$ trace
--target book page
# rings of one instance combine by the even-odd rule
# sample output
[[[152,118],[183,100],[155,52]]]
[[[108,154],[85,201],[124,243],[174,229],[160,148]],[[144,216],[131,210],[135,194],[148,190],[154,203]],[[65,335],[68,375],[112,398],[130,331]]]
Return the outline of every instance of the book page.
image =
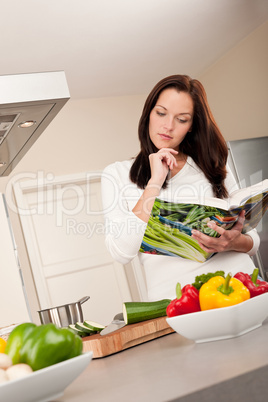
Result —
[[[230,207],[230,203],[228,199],[221,199],[214,197],[205,197],[199,196],[201,197],[196,196],[198,197],[178,197],[180,198],[174,200],[174,202],[170,202],[170,204],[185,204],[200,205],[218,208],[228,211],[229,207]],[[164,199],[160,199],[168,203],[170,201],[168,201]]]
[[[229,205],[228,209],[234,207],[241,205],[243,205],[246,201],[252,197],[258,195],[256,194],[267,192],[268,190],[268,179],[266,179],[261,182],[246,188],[239,189],[235,191],[231,194],[229,199],[228,201],[230,205]]]

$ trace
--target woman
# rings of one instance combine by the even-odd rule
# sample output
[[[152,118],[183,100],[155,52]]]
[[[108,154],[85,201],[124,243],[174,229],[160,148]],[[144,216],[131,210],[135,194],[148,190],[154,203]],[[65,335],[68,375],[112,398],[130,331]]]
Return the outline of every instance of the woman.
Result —
[[[192,230],[192,237],[198,240],[199,245],[206,251],[216,253],[212,258],[202,263],[179,257],[172,257],[140,253],[139,250],[149,217],[156,197],[173,202],[179,202],[180,198],[187,196],[194,203],[201,203],[205,197],[227,198],[237,187],[235,180],[226,163],[228,152],[226,144],[216,124],[209,107],[205,91],[201,83],[185,75],[174,75],[161,80],[153,89],[146,100],[139,124],[140,151],[135,159],[122,162],[115,162],[104,170],[102,180],[102,195],[106,226],[106,244],[113,258],[124,264],[130,261],[138,254],[145,273],[149,300],[175,297],[175,285],[178,281],[183,285],[193,282],[196,275],[221,270],[235,273],[241,271],[252,273],[254,265],[249,256],[255,254],[259,245],[259,238],[256,230],[241,234],[244,218],[242,213],[237,223],[230,231],[221,228],[211,221],[208,225],[220,234],[219,238],[210,237],[196,230]]]

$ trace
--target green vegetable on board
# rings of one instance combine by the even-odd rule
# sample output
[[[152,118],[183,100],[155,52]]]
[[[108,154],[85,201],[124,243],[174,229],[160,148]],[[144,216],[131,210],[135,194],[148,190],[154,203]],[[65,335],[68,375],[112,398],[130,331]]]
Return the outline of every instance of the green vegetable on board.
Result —
[[[96,322],[92,321],[89,321],[87,320],[83,322],[83,325],[90,330],[95,332],[99,332],[105,328],[105,326]]]
[[[166,316],[166,309],[172,299],[164,299],[159,301],[149,302],[127,302],[123,303],[123,314],[124,320],[126,324],[131,324],[148,320],[164,316]]]
[[[90,335],[89,333],[78,329],[76,326],[76,324],[70,324],[68,327],[71,332],[72,330],[72,332],[80,337],[86,337]]]
[[[95,331],[94,330],[87,327],[81,322],[77,322],[75,325],[75,328],[87,334],[87,335],[94,334],[97,332]]]

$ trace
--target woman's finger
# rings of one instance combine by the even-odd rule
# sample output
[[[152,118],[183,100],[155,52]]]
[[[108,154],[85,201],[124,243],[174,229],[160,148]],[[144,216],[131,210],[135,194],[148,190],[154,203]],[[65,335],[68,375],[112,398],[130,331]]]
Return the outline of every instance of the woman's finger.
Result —
[[[166,151],[171,152],[169,153],[176,155],[174,154],[179,154],[177,153],[179,152],[171,148],[162,148],[157,152]]]
[[[173,168],[175,164],[175,166],[177,166],[177,162],[175,156],[171,153],[169,149],[160,149],[162,150],[158,151],[156,155],[157,155],[161,158],[162,162],[164,159],[165,161],[169,167]],[[177,152],[176,150],[175,152]]]
[[[217,232],[218,234],[223,235],[225,233],[225,229],[220,226],[219,226],[212,220],[208,222],[207,225],[210,228]]]
[[[242,231],[245,219],[245,212],[243,209],[239,215],[238,219],[236,223],[233,228],[236,230],[240,231],[240,232]]]

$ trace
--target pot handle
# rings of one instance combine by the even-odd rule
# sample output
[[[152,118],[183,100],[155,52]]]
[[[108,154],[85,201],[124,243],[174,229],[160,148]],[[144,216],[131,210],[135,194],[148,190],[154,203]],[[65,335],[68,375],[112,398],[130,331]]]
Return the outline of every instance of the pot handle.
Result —
[[[79,300],[78,299],[78,303],[82,304],[83,303],[90,299],[90,296],[86,296],[84,297]]]

